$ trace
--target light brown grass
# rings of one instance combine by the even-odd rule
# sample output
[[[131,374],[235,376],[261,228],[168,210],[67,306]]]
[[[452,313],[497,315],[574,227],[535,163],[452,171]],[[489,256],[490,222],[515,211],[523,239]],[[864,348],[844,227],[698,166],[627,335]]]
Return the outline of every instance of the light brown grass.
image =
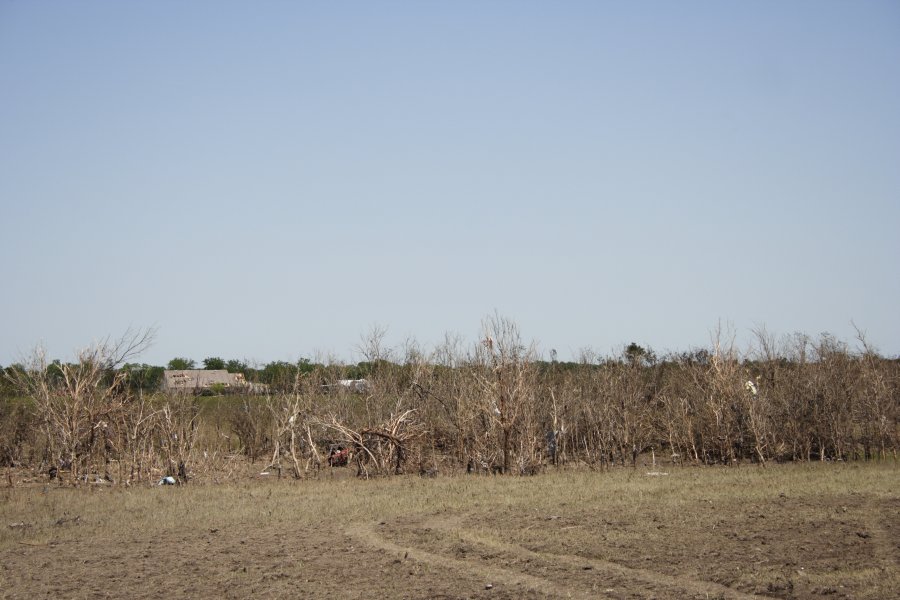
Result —
[[[878,599],[900,588],[898,537],[900,533],[900,469],[895,462],[720,468],[676,468],[667,475],[648,476],[647,469],[622,469],[607,471],[562,470],[528,478],[480,476],[427,479],[408,477],[368,480],[324,476],[317,480],[252,481],[225,485],[76,489],[45,486],[0,490],[0,556],[13,553],[22,546],[46,547],[69,543],[113,545],[173,534],[189,536],[208,531],[319,531],[326,544],[330,535],[336,542],[360,529],[383,523],[386,542],[427,551],[429,556],[445,556],[470,546],[504,569],[514,569],[517,562],[545,562],[555,569],[577,560],[607,561],[639,574],[659,573],[664,581],[710,581],[744,592],[787,597],[813,597],[821,593]]]

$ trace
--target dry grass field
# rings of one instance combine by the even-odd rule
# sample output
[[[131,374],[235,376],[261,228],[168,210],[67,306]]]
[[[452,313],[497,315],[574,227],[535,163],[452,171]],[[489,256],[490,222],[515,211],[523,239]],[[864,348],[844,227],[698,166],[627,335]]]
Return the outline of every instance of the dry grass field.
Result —
[[[532,477],[471,476],[358,480],[344,467],[313,480],[255,480],[231,484],[136,488],[28,486],[0,489],[0,598],[64,597],[319,598],[900,598],[900,465],[891,462],[665,469],[666,474],[648,475],[649,468],[604,471],[563,470]]]

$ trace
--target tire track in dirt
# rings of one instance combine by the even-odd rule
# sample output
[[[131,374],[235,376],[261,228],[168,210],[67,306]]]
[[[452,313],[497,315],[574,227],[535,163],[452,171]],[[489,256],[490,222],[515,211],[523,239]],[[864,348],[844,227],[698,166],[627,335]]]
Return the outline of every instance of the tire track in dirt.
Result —
[[[769,597],[745,593],[714,582],[669,575],[647,569],[627,567],[613,562],[572,555],[535,552],[524,547],[478,536],[468,532],[460,525],[459,519],[434,517],[423,523],[422,527],[453,535],[476,546],[485,546],[532,563],[549,565],[554,570],[570,573],[565,583],[507,568],[457,559],[444,554],[436,554],[422,549],[400,545],[388,540],[373,527],[357,526],[351,532],[371,545],[397,553],[408,553],[409,557],[443,568],[449,567],[470,573],[474,571],[486,579],[510,585],[520,584],[551,597],[598,597],[597,579],[602,577],[607,589],[607,597],[618,597],[623,590],[646,597],[659,597],[661,593],[671,597],[719,598],[729,600],[762,600]],[[591,581],[585,580],[584,571],[590,572]]]
[[[864,539],[870,539],[877,555],[883,557],[887,564],[895,566],[900,563],[897,559],[900,549],[900,540],[889,532],[891,524],[887,523],[887,516],[880,516],[879,507],[870,505],[863,512],[863,523],[866,530],[856,534]],[[894,510],[889,509],[885,511],[885,515],[893,514],[900,515],[900,500],[893,500]]]
[[[442,554],[437,554],[421,549],[394,543],[379,534],[372,525],[356,524],[348,527],[347,533],[365,543],[378,549],[421,562],[431,566],[471,574],[476,574],[487,582],[513,588],[520,586],[551,598],[608,598],[612,596],[600,595],[595,591],[591,592],[576,590],[544,578],[485,564],[480,564],[458,559]]]
[[[565,564],[574,569],[583,569],[588,565],[593,570],[616,579],[626,581],[641,588],[651,596],[658,594],[661,588],[668,592],[674,592],[679,597],[691,594],[705,598],[723,598],[729,600],[764,600],[770,597],[745,593],[718,583],[684,577],[674,576],[647,569],[627,567],[614,562],[572,555],[537,552],[518,545],[505,543],[494,540],[487,542],[483,539],[467,533],[462,528],[455,530],[449,521],[432,520],[426,525],[447,532],[453,531],[463,539],[473,543],[489,544],[497,549],[516,555],[546,562]]]

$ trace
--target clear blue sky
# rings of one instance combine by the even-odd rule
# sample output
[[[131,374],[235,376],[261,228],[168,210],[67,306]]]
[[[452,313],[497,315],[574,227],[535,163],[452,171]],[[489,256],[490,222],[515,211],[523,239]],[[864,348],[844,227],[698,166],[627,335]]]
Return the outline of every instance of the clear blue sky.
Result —
[[[389,346],[412,336],[428,348],[450,331],[475,341],[483,318],[495,311],[516,321],[525,336],[569,359],[585,346],[606,353],[632,340],[664,352],[706,345],[717,321],[732,322],[742,341],[756,325],[780,333],[828,331],[851,342],[854,321],[886,356],[900,352],[900,3],[887,1],[637,2],[41,2],[0,0],[0,253],[0,364],[8,365],[42,341],[54,358],[71,359],[73,349],[130,327],[158,326],[157,342],[142,360],[161,365],[174,356],[291,360],[321,352],[354,362],[360,337],[375,324],[386,327]]]

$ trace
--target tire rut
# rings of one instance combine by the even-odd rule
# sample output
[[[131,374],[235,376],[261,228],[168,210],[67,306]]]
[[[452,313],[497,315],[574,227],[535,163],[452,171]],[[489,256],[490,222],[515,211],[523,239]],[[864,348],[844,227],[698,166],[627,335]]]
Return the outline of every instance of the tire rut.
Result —
[[[548,579],[494,566],[457,559],[446,555],[437,554],[421,549],[394,543],[378,533],[372,525],[356,524],[348,527],[347,533],[363,542],[381,550],[403,556],[436,567],[470,574],[475,573],[489,583],[512,587],[520,586],[550,598],[607,598],[612,596],[598,595],[596,591],[591,592],[576,590]]]
[[[677,593],[677,597],[683,597],[687,593],[703,598],[722,598],[730,600],[765,600],[771,597],[742,592],[718,583],[690,578],[669,575],[648,569],[628,567],[614,562],[583,557],[575,555],[537,552],[518,545],[491,540],[489,544],[499,550],[503,550],[516,555],[546,562],[561,563],[576,569],[584,569],[587,565],[593,570],[611,577],[617,580],[629,582],[631,587],[637,585],[652,596],[663,590],[670,593]],[[450,523],[433,520],[428,522],[427,526],[447,532],[454,531],[462,539],[475,543],[487,543],[482,539],[467,533],[461,528],[456,531]]]
[[[462,540],[477,546],[484,546],[530,562],[547,565],[551,568],[572,574],[565,583],[512,569],[464,560],[392,542],[379,533],[374,526],[357,525],[348,532],[379,549],[410,557],[431,565],[471,573],[476,571],[481,577],[508,585],[522,585],[549,597],[577,598],[620,597],[622,591],[644,597],[658,597],[662,594],[671,597],[719,598],[729,600],[764,600],[770,597],[742,592],[719,583],[670,575],[647,569],[627,567],[614,562],[574,555],[537,552],[518,545],[480,537],[466,531],[457,518],[434,517],[421,524],[423,528],[428,528],[444,534],[452,534]],[[598,576],[603,578],[606,593],[598,589]],[[585,579],[584,571],[590,572],[591,582]]]

